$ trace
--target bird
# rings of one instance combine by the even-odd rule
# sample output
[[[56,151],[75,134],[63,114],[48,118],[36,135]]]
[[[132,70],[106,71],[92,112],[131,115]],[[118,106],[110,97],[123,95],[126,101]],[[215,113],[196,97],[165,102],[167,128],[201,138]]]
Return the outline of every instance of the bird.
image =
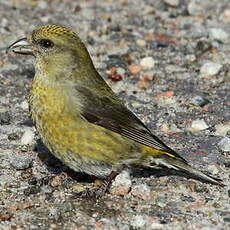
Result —
[[[163,169],[170,169],[186,173],[208,183],[223,186],[221,180],[208,175],[189,165],[185,159],[161,140],[129,109],[125,105],[111,89],[95,68],[89,53],[77,33],[68,27],[56,25],[45,25],[36,29],[25,37],[18,40],[7,48],[7,52],[13,52],[17,54],[30,55],[34,57],[35,74],[32,82],[28,100],[29,104],[29,113],[42,140],[52,154],[73,170],[104,179],[100,189],[92,194],[105,194],[114,179],[123,169],[141,169],[150,170],[158,168]]]

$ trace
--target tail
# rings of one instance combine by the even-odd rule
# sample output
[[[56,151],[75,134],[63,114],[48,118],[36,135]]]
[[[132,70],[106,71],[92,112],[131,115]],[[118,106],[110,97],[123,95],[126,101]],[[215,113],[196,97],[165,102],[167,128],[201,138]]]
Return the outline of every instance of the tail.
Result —
[[[190,175],[199,180],[216,185],[223,187],[225,186],[222,182],[222,180],[220,179],[215,178],[211,176],[209,176],[202,172],[190,166],[186,161],[182,161],[180,158],[172,157],[165,155],[166,156],[162,156],[159,158],[152,157],[151,160],[149,167],[151,168],[160,167],[165,167],[179,171],[185,172],[186,174]]]

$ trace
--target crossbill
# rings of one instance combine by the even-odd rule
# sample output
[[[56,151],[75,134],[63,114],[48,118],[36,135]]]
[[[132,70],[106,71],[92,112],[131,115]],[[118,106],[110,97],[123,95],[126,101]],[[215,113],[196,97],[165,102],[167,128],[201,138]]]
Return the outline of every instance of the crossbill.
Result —
[[[30,91],[29,100],[30,115],[44,143],[48,148],[52,154],[58,158],[65,164],[74,170],[95,176],[101,178],[107,178],[107,182],[104,191],[107,189],[108,185],[115,176],[124,168],[143,168],[147,169],[160,168],[168,168],[185,172],[207,182],[218,185],[222,185],[219,179],[215,179],[192,167],[177,153],[165,144],[148,129],[124,104],[115,94],[95,69],[89,54],[85,46],[76,33],[70,29],[62,26],[50,25],[39,27],[26,37],[18,40],[7,49],[19,54],[32,55],[35,57],[35,74]]]

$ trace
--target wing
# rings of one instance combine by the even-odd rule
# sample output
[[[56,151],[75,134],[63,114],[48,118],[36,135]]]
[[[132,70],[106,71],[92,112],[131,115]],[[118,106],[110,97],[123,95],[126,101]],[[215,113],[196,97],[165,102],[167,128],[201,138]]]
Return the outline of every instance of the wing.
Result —
[[[103,127],[139,143],[159,150],[164,151],[186,162],[184,159],[173,150],[161,141],[159,138],[152,134],[150,130],[124,105],[110,89],[106,89],[103,95],[99,95],[93,92],[86,87],[78,86],[76,90],[83,100],[81,115],[85,119],[90,122]],[[91,100],[87,100],[89,97]]]

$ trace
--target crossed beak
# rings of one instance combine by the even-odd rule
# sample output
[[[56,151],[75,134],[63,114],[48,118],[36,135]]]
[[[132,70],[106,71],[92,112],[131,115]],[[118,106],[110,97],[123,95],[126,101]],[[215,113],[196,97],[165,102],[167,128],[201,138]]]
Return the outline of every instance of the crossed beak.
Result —
[[[33,45],[29,42],[27,38],[25,37],[26,38],[22,38],[16,41],[12,44],[6,49],[6,53],[8,53],[12,51],[13,52],[18,54],[27,55],[34,55]]]

